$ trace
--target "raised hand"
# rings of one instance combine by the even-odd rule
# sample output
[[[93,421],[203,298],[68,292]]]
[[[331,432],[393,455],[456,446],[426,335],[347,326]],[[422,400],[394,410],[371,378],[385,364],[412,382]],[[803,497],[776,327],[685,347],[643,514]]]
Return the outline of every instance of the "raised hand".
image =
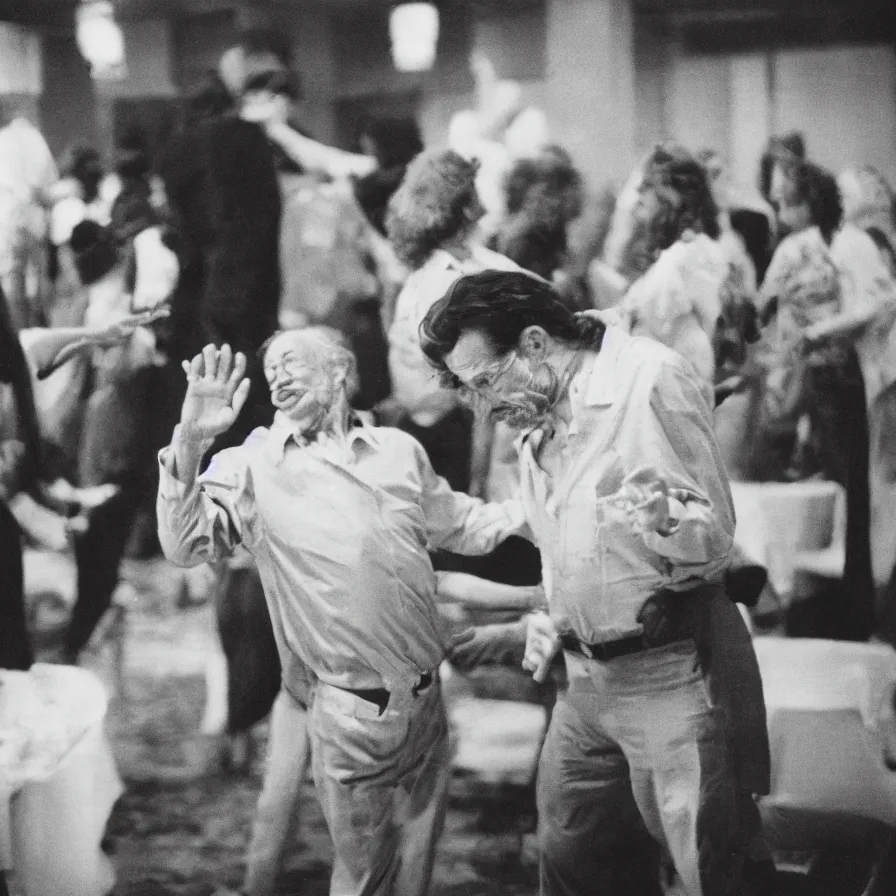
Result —
[[[234,422],[245,402],[249,389],[249,381],[245,376],[247,359],[241,352],[233,356],[230,346],[225,344],[220,350],[209,344],[189,362],[182,363],[189,384],[182,408],[180,426],[181,438],[194,442],[209,441],[226,431]]]

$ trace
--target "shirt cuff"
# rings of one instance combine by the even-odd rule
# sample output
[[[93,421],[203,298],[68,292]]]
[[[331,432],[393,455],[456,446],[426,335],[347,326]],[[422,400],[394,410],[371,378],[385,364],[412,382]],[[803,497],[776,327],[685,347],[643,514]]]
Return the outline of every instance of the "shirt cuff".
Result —
[[[186,495],[187,489],[185,485],[176,478],[176,471],[174,451],[172,446],[167,446],[160,450],[158,455],[159,471],[159,497],[164,500],[181,500]]]

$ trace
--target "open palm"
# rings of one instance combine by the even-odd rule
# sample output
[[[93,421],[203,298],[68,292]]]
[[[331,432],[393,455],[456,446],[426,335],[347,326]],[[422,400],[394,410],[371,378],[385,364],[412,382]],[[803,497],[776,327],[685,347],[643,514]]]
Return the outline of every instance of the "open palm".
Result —
[[[246,358],[241,352],[234,356],[228,344],[219,349],[212,345],[208,345],[189,362],[183,362],[183,368],[187,376],[188,386],[181,413],[181,430],[183,435],[192,440],[211,440],[224,432],[233,424],[245,401],[249,390],[249,380],[245,378]]]

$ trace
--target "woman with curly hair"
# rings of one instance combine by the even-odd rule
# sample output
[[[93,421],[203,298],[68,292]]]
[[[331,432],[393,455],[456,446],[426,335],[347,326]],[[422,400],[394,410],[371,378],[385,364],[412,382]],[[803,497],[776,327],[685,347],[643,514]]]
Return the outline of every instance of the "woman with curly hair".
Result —
[[[582,308],[586,303],[583,298],[585,291],[581,283],[574,283],[568,272],[568,226],[582,211],[584,190],[581,175],[574,166],[568,153],[560,147],[552,146],[544,149],[536,156],[518,160],[511,169],[505,182],[506,214],[498,229],[495,242],[496,249],[525,269],[555,283],[563,297]]]
[[[637,205],[634,209],[636,238],[632,243],[640,255],[632,267],[643,272],[624,295],[620,308],[632,334],[651,337],[674,349],[692,362],[697,371],[708,385],[714,382],[716,365],[714,343],[717,324],[722,310],[722,289],[728,274],[728,264],[717,242],[719,235],[718,211],[703,167],[687,151],[675,146],[658,146],[644,164]]]
[[[844,223],[832,240],[831,253],[840,275],[841,312],[810,328],[807,337],[817,345],[838,337],[849,342],[855,349],[864,382],[868,422],[872,568],[877,584],[887,583],[896,564],[896,540],[893,535],[896,516],[896,452],[892,443],[893,428],[896,423],[896,273],[891,267],[887,247],[893,239],[892,192],[886,180],[873,168],[846,169],[838,178],[844,213]],[[891,596],[879,605],[878,618],[890,640],[896,639],[896,603]]]
[[[428,311],[462,275],[489,269],[520,270],[509,258],[484,248],[477,240],[477,226],[484,212],[476,187],[477,165],[453,151],[425,151],[412,161],[401,186],[389,202],[386,219],[387,232],[397,256],[412,271],[397,299],[394,319],[389,330],[389,362],[394,399],[401,411],[401,424],[423,444],[437,473],[445,477],[455,490],[482,490],[487,466],[487,444],[479,444],[475,464],[472,455],[472,421],[468,411],[458,404],[455,392],[443,388],[420,348],[419,326]]]
[[[831,251],[831,242],[841,223],[843,209],[837,183],[829,172],[811,162],[794,162],[786,173],[789,183],[780,207],[781,220],[791,231],[776,250],[760,292],[760,307],[764,323],[775,322],[767,333],[771,365],[767,378],[767,410],[772,403],[780,460],[793,459],[790,475],[818,472],[844,486],[847,496],[846,555],[843,578],[849,590],[849,600],[836,603],[840,609],[832,613],[830,636],[850,640],[866,640],[873,630],[873,581],[870,550],[869,455],[865,386],[854,344],[826,326],[840,316],[843,300],[841,275]],[[808,423],[808,438],[805,426],[796,427],[800,417]]]

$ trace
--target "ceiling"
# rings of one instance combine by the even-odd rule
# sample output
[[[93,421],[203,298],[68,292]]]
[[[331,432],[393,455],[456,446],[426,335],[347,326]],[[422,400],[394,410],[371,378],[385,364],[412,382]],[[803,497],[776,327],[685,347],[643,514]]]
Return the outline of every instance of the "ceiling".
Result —
[[[713,32],[752,33],[758,40],[777,42],[791,34],[798,39],[802,29],[812,34],[820,29],[835,38],[888,40],[896,37],[892,16],[893,0],[721,0],[631,0],[642,18],[697,34],[710,28]],[[325,6],[344,13],[360,6],[387,6],[392,0],[241,0],[113,0],[123,18],[173,17],[243,6],[283,11],[304,6]],[[79,0],[0,0],[0,20],[16,21],[45,29],[70,28],[72,12]],[[506,8],[512,5],[521,6],[537,4],[540,0],[436,0],[439,4]]]

